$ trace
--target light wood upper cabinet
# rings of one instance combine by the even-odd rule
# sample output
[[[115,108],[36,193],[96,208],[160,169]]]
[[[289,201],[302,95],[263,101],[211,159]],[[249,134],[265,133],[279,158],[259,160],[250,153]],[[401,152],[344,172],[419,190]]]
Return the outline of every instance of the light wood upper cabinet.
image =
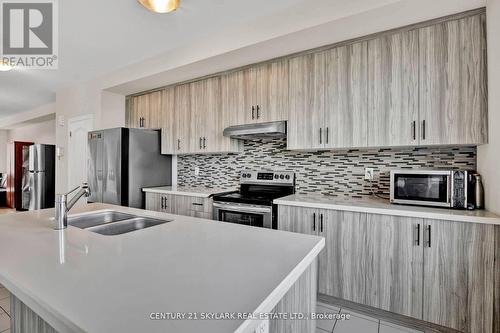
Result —
[[[495,225],[426,220],[424,233],[425,237],[424,252],[424,275],[423,320],[439,324],[465,332],[492,332],[493,312],[494,268],[494,254],[495,248],[494,239]]]
[[[194,137],[195,119],[192,115],[191,98],[191,89],[190,84],[175,86],[175,142],[174,140],[175,148],[175,153],[178,154],[188,153],[196,149],[196,141]]]
[[[294,150],[324,148],[324,141],[322,138],[322,130],[325,120],[325,70],[326,52],[320,52],[301,56],[290,59],[289,64],[289,114],[287,144],[287,149]]]
[[[418,145],[419,141],[419,133],[418,78],[418,56],[418,30],[399,32],[374,39],[368,42],[368,65],[369,69],[368,80],[368,146],[376,147]]]
[[[325,109],[325,123],[323,127],[324,148],[366,147],[367,143],[367,129],[368,125],[367,118],[367,74],[368,70],[367,63],[367,42],[362,42],[332,49],[326,52],[326,73],[325,82],[326,86]]]
[[[274,121],[287,120],[288,102],[288,60],[281,60],[276,62],[272,62],[243,70],[222,75],[221,79],[222,91],[222,103],[223,113],[230,115],[229,125],[238,125]]]
[[[126,121],[126,126],[133,128],[137,128],[158,129],[161,127],[162,101],[163,100],[162,91],[154,92],[138,96],[134,96],[129,99]]]
[[[288,60],[282,60],[274,62],[267,63],[256,67],[253,71],[255,83],[254,86],[255,92],[255,102],[252,104],[255,105],[255,120],[257,123],[286,120],[288,119],[288,105],[289,79]]]
[[[485,14],[482,14],[446,22],[424,28],[419,30],[420,62],[419,66],[420,80],[420,124],[421,128],[420,143],[424,145],[465,144],[481,144],[487,142],[487,99]]]
[[[220,109],[220,78],[213,78],[194,82],[190,84],[191,91],[191,101],[193,129],[193,138],[194,146],[192,146],[190,153],[200,153],[211,150],[215,151],[214,146],[216,138],[216,131]]]
[[[227,119],[227,126],[236,125],[240,125],[252,122],[251,115],[251,111],[253,100],[252,89],[249,85],[251,80],[250,78],[251,74],[251,70],[242,70],[221,75],[222,112]]]
[[[177,142],[176,137],[176,123],[175,118],[176,114],[175,103],[175,88],[169,87],[162,91],[162,95],[161,122],[161,150],[162,154],[175,154]]]

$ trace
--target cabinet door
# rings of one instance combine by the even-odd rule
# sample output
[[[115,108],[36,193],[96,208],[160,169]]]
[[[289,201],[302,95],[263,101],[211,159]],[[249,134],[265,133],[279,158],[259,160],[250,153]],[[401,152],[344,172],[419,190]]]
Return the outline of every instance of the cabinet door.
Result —
[[[367,268],[365,265],[367,255],[366,238],[367,240],[366,220],[367,214],[342,211],[331,211],[321,211],[324,220],[323,231],[319,234],[325,237],[326,244],[324,256],[319,264],[319,279],[318,292],[363,304],[366,302],[366,280]]]
[[[281,230],[300,233],[306,234],[317,235],[318,233],[318,221],[319,215],[317,209],[313,209],[301,207],[286,206],[280,205],[278,208],[278,229]]]
[[[176,134],[175,109],[175,89],[172,87],[166,89],[162,91],[162,95],[161,122],[161,154],[175,154],[177,145]]]
[[[423,320],[466,332],[492,332],[493,310],[494,270],[494,225],[426,220],[424,252],[424,275]]]
[[[161,119],[163,104],[163,91],[156,91],[146,95],[148,99],[148,108],[144,114],[144,128],[157,129],[161,128]]]
[[[218,122],[218,118],[220,110],[220,80],[219,77],[198,81],[191,84],[191,99],[192,127],[194,130],[192,134],[194,139],[194,146],[192,145],[191,152],[197,152],[201,153],[209,151],[215,151],[214,143],[215,143],[217,137],[216,132]]]
[[[293,150],[324,148],[324,133],[323,128],[325,117],[325,52],[320,52],[292,58],[289,62],[289,114],[287,144],[287,148]]]
[[[423,219],[383,215],[368,214],[366,232],[367,236],[366,245],[367,252],[365,265],[366,269],[366,299],[365,304],[389,311],[417,318],[422,318],[422,298],[423,282],[422,278],[423,266]]]
[[[424,145],[465,144],[479,144],[487,142],[487,104],[485,18],[485,14],[450,21],[424,28],[419,30],[420,66],[420,112],[421,128],[420,143]]]
[[[369,69],[368,84],[368,147],[419,145],[418,92],[418,30],[395,33],[368,41],[368,65]]]
[[[160,202],[160,195],[156,193],[146,192],[145,197],[146,198],[145,207],[146,210],[157,211],[161,211]]]
[[[367,41],[346,46],[335,48],[326,52],[326,91],[324,137],[326,148],[366,147],[367,141]]]
[[[129,107],[127,121],[127,126],[130,128],[141,128],[142,122],[142,113],[141,108],[143,104],[143,99],[142,101],[141,96],[134,96],[129,99]]]
[[[255,106],[254,119],[257,123],[265,122],[287,120],[288,104],[288,97],[289,73],[287,60],[280,60],[282,61],[273,62],[262,65],[255,68],[255,104],[251,104]]]
[[[192,122],[194,123],[191,113],[191,93],[189,84],[175,86],[175,141],[176,148],[175,150],[177,154],[185,154],[190,152],[192,148],[192,141],[191,136],[195,135],[192,129]]]
[[[251,69],[229,73],[221,76],[222,113],[228,117],[229,121],[227,122],[228,126],[239,125],[253,122],[252,119],[252,106],[254,102],[255,80],[253,79],[255,73]]]

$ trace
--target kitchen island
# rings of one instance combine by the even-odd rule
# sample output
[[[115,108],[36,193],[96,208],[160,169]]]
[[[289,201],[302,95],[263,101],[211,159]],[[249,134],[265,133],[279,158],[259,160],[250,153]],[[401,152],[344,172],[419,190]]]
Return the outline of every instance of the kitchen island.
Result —
[[[104,210],[110,210],[168,220],[165,224],[116,236],[107,236],[70,226],[64,231],[52,230],[54,210],[46,210],[13,214],[0,217],[0,281],[12,294],[12,332],[23,332],[23,325],[36,322],[38,329],[30,332],[252,332],[270,317],[270,332],[314,332],[314,320],[288,319],[270,314],[303,312],[306,316],[315,311],[316,293],[317,256],[324,246],[324,239],[320,237],[243,226],[195,218],[100,204],[93,204],[75,208],[69,216]]]

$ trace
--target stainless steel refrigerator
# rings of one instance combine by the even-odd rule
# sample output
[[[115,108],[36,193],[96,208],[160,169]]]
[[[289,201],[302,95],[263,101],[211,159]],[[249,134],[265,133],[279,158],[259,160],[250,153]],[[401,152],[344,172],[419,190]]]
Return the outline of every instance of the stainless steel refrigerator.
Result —
[[[88,164],[88,180],[91,192],[88,202],[99,202],[138,208],[145,208],[145,202],[142,188],[168,185],[172,184],[171,156],[161,155],[160,143],[161,145],[160,131],[154,130],[119,128],[110,129],[88,132],[88,149],[89,153]]]
[[[55,207],[54,206],[55,200],[55,145],[35,144],[30,146],[29,147],[28,188],[29,196],[23,196],[23,207],[29,207],[29,210],[35,210]],[[25,201],[29,199],[29,204]]]

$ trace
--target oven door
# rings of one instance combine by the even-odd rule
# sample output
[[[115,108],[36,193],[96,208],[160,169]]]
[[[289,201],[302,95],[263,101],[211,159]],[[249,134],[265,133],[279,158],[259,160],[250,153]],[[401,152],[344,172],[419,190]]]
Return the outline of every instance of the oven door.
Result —
[[[237,203],[213,202],[213,214],[214,220],[251,226],[268,228],[272,228],[272,206],[262,206]]]
[[[450,207],[451,203],[451,172],[446,170],[442,171],[426,170],[410,170],[406,171],[391,171],[391,202],[394,203],[432,206],[443,207]]]

